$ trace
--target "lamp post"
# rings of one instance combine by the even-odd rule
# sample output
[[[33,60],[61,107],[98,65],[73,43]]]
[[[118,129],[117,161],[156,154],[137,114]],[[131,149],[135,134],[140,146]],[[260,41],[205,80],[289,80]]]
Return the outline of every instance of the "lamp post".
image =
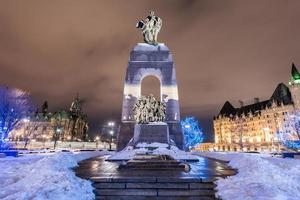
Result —
[[[115,126],[115,122],[113,121],[109,121],[107,124],[107,125],[109,129],[110,140],[109,143],[109,150],[111,150],[112,146],[112,142]]]
[[[95,137],[96,145],[96,149],[98,149],[100,137],[98,136]]]
[[[109,150],[111,150],[112,144],[112,139],[114,132],[112,130],[108,133],[110,133],[110,137]]]
[[[267,144],[268,150],[269,148],[269,144],[271,141],[271,150],[273,147],[272,139],[270,133],[270,128],[269,127],[265,127],[263,128],[265,141]]]
[[[272,153],[274,150],[274,140],[275,136],[279,133],[280,129],[279,126],[280,122],[278,122],[278,116],[279,118],[278,111],[277,112],[276,107],[273,107],[274,116],[275,128],[275,133],[273,133],[272,138]]]
[[[43,141],[43,146],[45,149],[46,136],[45,134],[42,135]]]
[[[54,143],[54,150],[56,148],[57,142],[59,139],[61,132],[61,130],[58,126],[55,131],[56,133],[55,132]]]

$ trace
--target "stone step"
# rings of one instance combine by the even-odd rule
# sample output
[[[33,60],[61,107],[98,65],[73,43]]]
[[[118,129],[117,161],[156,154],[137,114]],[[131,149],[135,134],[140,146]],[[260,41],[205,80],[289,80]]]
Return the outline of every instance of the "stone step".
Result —
[[[127,183],[126,186],[126,188],[139,189],[187,189],[189,188],[189,184],[185,183]]]
[[[145,161],[140,161],[132,162],[128,161],[127,164],[128,165],[154,165],[158,164],[169,165],[178,165],[181,163],[177,162],[165,162],[159,161],[157,162],[153,161],[149,162]]]
[[[215,191],[214,190],[206,189],[172,189],[158,189],[158,196],[210,196],[214,197],[215,193]]]
[[[103,182],[105,183],[93,183],[93,187],[96,189],[125,189],[126,187],[126,183],[110,183],[112,182],[107,183]]]
[[[193,196],[197,196],[197,197],[201,196],[210,197],[214,197],[215,192],[214,190],[206,189],[95,189],[94,192],[97,196],[189,196],[187,197]]]
[[[204,178],[196,177],[162,177],[144,176],[131,176],[127,177],[92,177],[89,179],[95,183],[111,182],[124,183],[156,183],[154,182],[161,183],[213,183],[216,179],[217,178],[206,177],[208,178],[202,177]]]
[[[158,164],[155,164],[151,165],[126,165],[121,167],[121,169],[144,169],[146,170],[151,169],[168,170],[176,170],[174,169],[183,170],[184,168],[184,166],[179,165],[175,164],[177,165],[167,165],[161,164],[163,165]]]
[[[120,189],[95,189],[94,192],[96,195],[97,196],[132,196],[157,196],[157,190],[155,189]]]
[[[134,197],[134,200],[216,200],[216,198],[214,197],[196,196],[189,196],[191,197],[183,196],[176,196],[178,197],[170,196],[155,196],[157,197],[151,196],[134,196],[136,197],[130,196],[96,196],[96,200],[132,200]]]
[[[124,188],[131,189],[214,189],[215,187],[215,185],[211,183],[113,183],[109,182],[107,183],[103,182],[105,183],[94,183],[93,186],[94,188],[99,189],[126,189]]]

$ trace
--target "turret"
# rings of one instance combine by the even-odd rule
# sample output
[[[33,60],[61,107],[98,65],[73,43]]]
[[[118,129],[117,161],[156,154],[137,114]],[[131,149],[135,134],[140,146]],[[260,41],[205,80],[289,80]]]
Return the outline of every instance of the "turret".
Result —
[[[300,109],[300,74],[297,69],[294,63],[292,63],[291,77],[289,83],[289,87],[291,94],[295,109]]]
[[[293,81],[295,83],[300,83],[300,75],[294,63],[292,63],[292,68],[291,73],[292,77],[291,78],[291,83]]]

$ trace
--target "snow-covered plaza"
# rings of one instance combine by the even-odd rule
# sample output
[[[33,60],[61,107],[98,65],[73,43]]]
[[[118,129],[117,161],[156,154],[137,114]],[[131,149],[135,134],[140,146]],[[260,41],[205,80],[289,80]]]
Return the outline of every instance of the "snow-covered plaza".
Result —
[[[94,189],[91,181],[79,178],[75,174],[73,169],[78,166],[78,162],[89,158],[106,156],[112,153],[104,151],[88,151],[86,152],[65,152],[47,153],[25,154],[20,157],[12,157],[0,158],[0,167],[1,171],[0,178],[0,199],[8,200],[23,199],[33,199],[37,200],[44,199],[71,199],[81,200],[90,199],[95,199]],[[273,157],[269,154],[237,153],[199,152],[191,152],[189,156],[194,157],[198,157],[201,163],[202,156],[229,162],[228,165],[238,170],[237,174],[226,178],[220,177],[213,182],[216,184],[216,196],[224,200],[237,200],[241,199],[248,200],[256,199],[267,200],[296,200],[300,199],[300,160],[296,159]],[[161,153],[168,153],[163,147],[159,147]]]
[[[293,0],[219,1],[155,0],[123,1],[119,0],[101,1],[12,1],[0,1],[0,200],[300,200],[300,76],[299,37],[300,1]]]

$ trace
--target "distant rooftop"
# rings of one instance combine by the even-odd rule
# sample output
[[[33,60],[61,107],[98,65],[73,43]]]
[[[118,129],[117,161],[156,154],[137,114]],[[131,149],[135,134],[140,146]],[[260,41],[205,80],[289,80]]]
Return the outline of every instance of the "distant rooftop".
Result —
[[[278,105],[286,105],[293,104],[291,93],[289,89],[284,83],[279,83],[281,84],[278,84],[270,99],[264,101],[258,102],[237,108],[236,108],[228,101],[226,101],[218,115],[218,116],[221,115],[229,117],[232,115],[232,116],[237,115],[248,114],[250,111],[253,115],[254,114],[260,113],[261,110],[271,107],[273,102],[277,104]],[[300,74],[297,69],[294,63],[292,63],[291,78],[294,82],[300,81]]]
[[[285,84],[282,83],[278,84],[278,85],[270,98],[270,99],[252,104],[236,108],[228,101],[226,101],[221,110],[218,116],[221,115],[229,117],[232,115],[239,115],[246,114],[250,112],[253,114],[257,114],[258,113],[262,110],[271,107],[273,102],[274,102],[278,105],[282,105],[280,104],[286,105],[293,104],[291,96],[289,89]]]

